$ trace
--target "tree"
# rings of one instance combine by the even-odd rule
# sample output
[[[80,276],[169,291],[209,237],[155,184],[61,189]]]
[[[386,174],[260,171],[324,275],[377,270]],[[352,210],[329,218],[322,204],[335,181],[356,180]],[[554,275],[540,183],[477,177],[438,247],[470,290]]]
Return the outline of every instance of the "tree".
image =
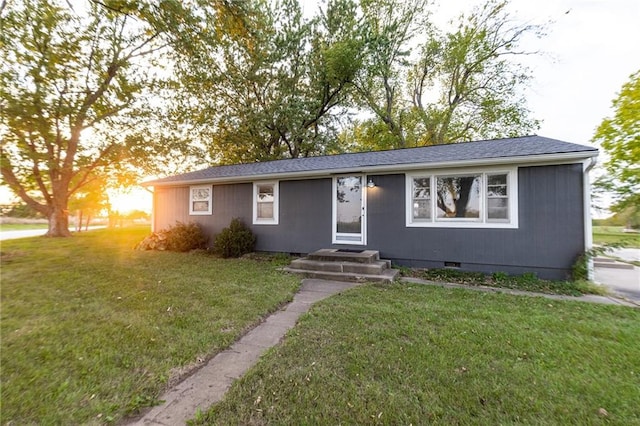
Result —
[[[511,19],[505,9],[509,3],[505,1],[490,1],[472,12],[470,16],[460,15],[457,31],[446,35],[442,41],[431,40],[423,46],[420,59],[414,66],[410,81],[413,89],[413,105],[421,119],[423,133],[421,144],[436,144],[477,139],[520,135],[538,127],[538,122],[529,118],[525,100],[518,92],[521,87],[525,86],[530,77],[526,68],[508,59],[528,53],[519,49],[519,43],[523,35],[530,33],[541,34],[541,27],[534,25],[511,25]],[[441,88],[439,102],[424,106],[425,89],[436,86],[439,78]]]
[[[407,71],[410,63],[410,46],[421,29],[430,33],[430,28],[425,13],[428,4],[428,0],[364,0],[360,2],[363,16],[363,26],[362,31],[365,42],[364,64],[355,81],[356,93],[361,105],[375,115],[375,119],[355,124],[364,128],[358,133],[370,136],[372,131],[386,143],[392,143],[391,147],[382,145],[381,148],[401,148],[407,146],[407,134],[406,123],[409,104],[403,92],[406,88]],[[380,135],[380,124],[375,122],[380,121],[388,136]]]
[[[610,192],[614,197],[615,203],[611,210],[618,212],[625,212],[631,217],[635,217],[640,210],[640,69],[632,74],[612,103],[614,112],[613,117],[605,118],[597,129],[593,138],[594,142],[600,144],[609,157],[604,163],[607,175],[599,179],[595,185],[598,189]]]
[[[365,129],[380,129],[381,122],[392,137],[380,135],[377,149],[384,149],[429,145],[517,135],[527,133],[538,127],[538,122],[530,118],[524,99],[519,91],[530,78],[529,70],[513,61],[515,57],[529,53],[519,50],[518,44],[526,34],[542,35],[542,27],[535,25],[513,25],[506,9],[508,2],[494,0],[488,2],[468,15],[460,15],[456,30],[445,34],[427,22],[427,17],[417,11],[422,11],[423,5],[412,4],[405,10],[397,7],[396,0],[377,0],[383,11],[381,15],[391,17],[381,24],[379,18],[371,19],[369,24],[377,34],[367,40],[374,53],[369,55],[365,83],[358,85],[360,97],[375,117],[357,124]],[[418,57],[410,57],[408,43],[419,38],[423,38]],[[372,145],[369,139],[364,145]]]
[[[356,6],[348,0],[329,1],[323,16],[305,20],[297,0],[283,0],[275,3],[255,2],[245,21],[246,31],[241,33],[225,33],[211,43],[202,43],[197,50],[186,51],[184,56],[177,61],[179,88],[188,94],[177,97],[174,111],[208,147],[211,160],[217,163],[236,163],[301,157],[323,153],[335,137],[335,124],[352,78],[359,66],[359,42],[351,36]]]
[[[148,118],[141,105],[144,91],[154,81],[149,72],[158,70],[152,55],[166,47],[165,30],[155,28],[139,18],[143,16],[150,22],[175,22],[177,16],[186,21],[179,2],[165,1],[160,3],[130,2],[115,0],[94,1],[73,5],[64,1],[26,0],[22,2],[2,2],[0,37],[1,54],[0,73],[0,136],[2,140],[0,169],[5,184],[28,205],[49,218],[48,236],[68,236],[68,203],[73,194],[89,183],[98,170],[114,173],[114,166],[126,163],[148,140],[143,137],[134,137],[137,126]],[[138,134],[145,134],[138,126]]]

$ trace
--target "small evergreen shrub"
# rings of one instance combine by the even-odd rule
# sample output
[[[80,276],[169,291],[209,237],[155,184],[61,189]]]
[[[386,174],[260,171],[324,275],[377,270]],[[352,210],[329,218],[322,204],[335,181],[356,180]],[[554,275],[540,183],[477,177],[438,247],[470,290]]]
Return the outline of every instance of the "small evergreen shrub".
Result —
[[[235,257],[239,257],[253,251],[256,243],[256,237],[248,227],[238,218],[234,218],[228,227],[223,229],[217,236],[214,243],[214,250],[224,258]]]
[[[153,250],[183,252],[206,247],[207,240],[198,224],[192,222],[187,224],[178,221],[175,225],[160,231],[152,233],[137,245],[135,249],[142,250]]]

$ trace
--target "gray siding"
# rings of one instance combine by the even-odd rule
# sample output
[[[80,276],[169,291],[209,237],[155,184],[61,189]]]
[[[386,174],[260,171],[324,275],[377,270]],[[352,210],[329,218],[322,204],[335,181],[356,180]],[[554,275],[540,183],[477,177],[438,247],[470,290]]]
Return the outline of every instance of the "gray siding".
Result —
[[[519,168],[518,176],[519,190],[519,229],[406,228],[404,210],[405,200],[405,175],[389,175],[372,177],[380,190],[370,196],[368,204],[368,246],[372,248],[379,247],[382,256],[404,265],[426,267],[443,267],[445,262],[459,262],[462,269],[489,272],[503,271],[509,273],[533,272],[544,278],[563,279],[567,277],[575,259],[584,249],[584,233],[582,179],[582,166],[577,164],[561,166],[527,167]],[[397,205],[403,206],[401,215],[394,211]]]
[[[459,262],[462,269],[489,272],[501,271],[516,274],[532,272],[543,278],[561,279],[566,278],[577,255],[584,250],[583,220],[582,165],[568,165],[518,168],[519,229],[483,229],[425,228],[405,227],[405,174],[371,176],[378,186],[368,192],[367,215],[367,248],[381,251],[381,256],[402,265],[424,267],[443,267],[445,262]],[[193,221],[201,224],[213,244],[213,237],[235,217],[241,217],[257,236],[257,251],[306,253],[323,248],[364,248],[359,246],[332,245],[332,182],[330,178],[308,180],[280,181],[279,225],[252,225],[252,183],[213,186],[213,214],[209,216],[188,216],[188,187],[155,188],[155,229],[162,229],[178,221],[186,222]]]
[[[178,221],[186,223],[191,222],[198,223],[209,237],[209,245],[213,244],[215,236],[235,218],[240,218],[257,236],[256,250],[261,251],[296,253],[306,253],[331,244],[331,193],[332,183],[331,179],[316,179],[318,180],[280,181],[279,225],[252,225],[252,193],[253,187],[251,183],[217,185],[213,186],[213,215],[189,215],[189,187],[158,187],[154,192],[154,221],[156,230],[165,229]]]

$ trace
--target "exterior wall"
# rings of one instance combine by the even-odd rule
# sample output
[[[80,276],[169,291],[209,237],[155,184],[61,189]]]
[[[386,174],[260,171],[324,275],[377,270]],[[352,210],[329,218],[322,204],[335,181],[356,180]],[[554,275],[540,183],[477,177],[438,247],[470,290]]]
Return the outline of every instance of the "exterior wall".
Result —
[[[515,229],[427,228],[407,227],[405,221],[405,174],[371,176],[376,183],[376,187],[367,189],[367,246],[332,245],[332,178],[307,180],[279,181],[279,225],[252,225],[252,183],[215,185],[213,191],[213,215],[193,216],[188,215],[189,187],[156,188],[154,202],[156,230],[163,229],[177,221],[199,223],[213,242],[215,236],[235,217],[241,218],[257,236],[256,250],[273,252],[306,253],[327,247],[379,250],[382,257],[401,265],[420,267],[444,267],[446,262],[458,262],[463,270],[520,274],[532,271],[542,278],[557,279],[567,278],[576,257],[584,250],[583,177],[581,164],[555,166],[521,167],[518,172],[519,228]]]
[[[576,258],[584,250],[583,180],[581,164],[557,166],[529,167],[518,168],[519,229],[411,228],[406,228],[404,215],[396,212],[397,206],[402,206],[402,214],[405,207],[404,175],[373,176],[377,186],[368,192],[368,248],[379,248],[382,257],[407,266],[443,268],[446,262],[458,262],[461,269],[488,272],[504,272],[515,274],[534,272],[541,278],[566,279]]]
[[[331,210],[332,180],[328,179],[285,181],[279,183],[279,225],[252,225],[252,183],[213,185],[213,215],[189,215],[189,187],[157,187],[154,192],[154,224],[157,231],[173,225],[178,221],[186,223],[191,222],[198,223],[209,238],[209,246],[213,245],[214,238],[223,228],[227,227],[233,218],[239,218],[252,229],[257,238],[256,250],[261,251],[296,253],[306,253],[331,245]]]

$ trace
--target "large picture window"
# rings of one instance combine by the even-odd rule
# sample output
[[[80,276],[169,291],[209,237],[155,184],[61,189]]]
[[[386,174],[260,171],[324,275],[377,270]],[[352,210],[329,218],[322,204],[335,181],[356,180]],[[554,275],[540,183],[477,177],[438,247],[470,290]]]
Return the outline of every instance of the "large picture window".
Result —
[[[460,172],[426,172],[407,175],[407,226],[446,227],[498,227],[517,228],[516,169],[509,170]]]
[[[482,175],[474,174],[476,175],[449,176],[436,176],[437,212],[436,220],[447,220],[451,219],[460,220],[476,220],[480,219],[480,195]]]
[[[278,224],[278,182],[257,182],[253,184],[253,224]]]
[[[206,186],[191,186],[190,189],[189,212],[190,215],[212,215],[212,188],[211,184]]]

